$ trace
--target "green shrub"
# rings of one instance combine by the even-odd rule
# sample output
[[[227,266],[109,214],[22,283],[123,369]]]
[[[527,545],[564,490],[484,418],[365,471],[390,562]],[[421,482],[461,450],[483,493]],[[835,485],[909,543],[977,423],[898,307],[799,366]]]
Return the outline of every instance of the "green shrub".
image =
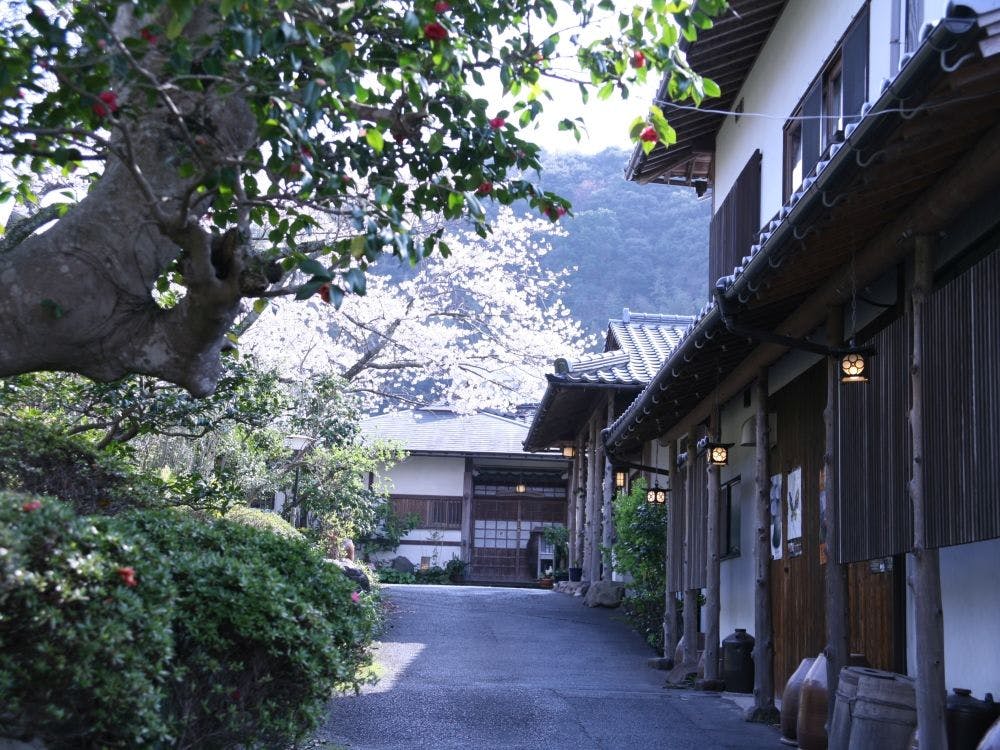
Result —
[[[377,569],[378,582],[393,584],[391,583],[410,584],[416,583],[416,578],[414,574],[410,572],[399,571],[391,567],[384,567]]]
[[[459,558],[454,557],[445,564],[445,571],[450,582],[454,583],[458,583],[462,581],[464,577],[467,563]]]
[[[355,592],[350,581],[303,541],[226,520],[208,521],[173,510],[135,511],[108,518],[79,518],[57,501],[42,500],[38,510],[27,510],[25,497],[6,493],[0,501],[0,566],[0,692],[9,697],[0,710],[0,736],[36,734],[52,748],[90,746],[153,746],[188,747],[283,746],[313,729],[334,689],[358,688],[358,676],[371,662],[366,648],[377,618],[375,598]]]
[[[445,584],[449,582],[448,574],[444,569],[434,564],[425,570],[417,570],[414,572],[415,582],[421,584]]]
[[[224,515],[225,520],[239,523],[259,529],[265,529],[286,538],[297,539],[302,539],[303,535],[287,521],[278,514],[244,506],[231,506]]]

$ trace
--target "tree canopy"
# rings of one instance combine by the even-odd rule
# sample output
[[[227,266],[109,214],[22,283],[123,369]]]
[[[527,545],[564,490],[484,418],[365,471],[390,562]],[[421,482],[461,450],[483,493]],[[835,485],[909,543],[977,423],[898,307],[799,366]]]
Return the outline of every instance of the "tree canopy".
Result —
[[[679,43],[709,26],[725,0],[663,1],[617,13],[611,1],[572,0],[561,9],[548,0],[415,0],[399,3],[232,0],[204,3],[192,0],[13,3],[0,23],[0,153],[6,158],[0,199],[16,199],[30,210],[9,222],[0,249],[0,376],[56,368],[110,381],[131,372],[155,376],[202,395],[212,392],[220,374],[219,355],[247,303],[284,295],[340,302],[345,294],[364,294],[367,268],[387,253],[416,263],[425,256],[450,253],[441,227],[417,231],[424,220],[466,219],[481,236],[489,229],[484,202],[524,202],[552,222],[570,210],[568,200],[538,187],[539,147],[523,131],[543,113],[548,81],[570,78],[583,96],[622,96],[650,74],[670,73],[669,96],[699,102],[719,89],[690,70]],[[39,182],[77,177],[87,185],[85,196],[38,210]],[[644,148],[674,141],[674,132],[655,106],[631,131]],[[565,43],[572,43],[582,74],[567,73],[558,58]],[[614,30],[594,36],[573,36],[605,14]],[[488,95],[492,83],[505,93],[507,106]],[[571,133],[581,124],[567,117],[559,127]]]

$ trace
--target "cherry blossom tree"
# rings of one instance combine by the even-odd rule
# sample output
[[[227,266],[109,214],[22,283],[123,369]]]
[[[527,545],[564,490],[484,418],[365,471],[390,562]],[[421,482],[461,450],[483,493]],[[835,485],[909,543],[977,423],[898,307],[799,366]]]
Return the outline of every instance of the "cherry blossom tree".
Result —
[[[316,298],[305,303],[283,302],[264,312],[242,340],[242,347],[288,376],[302,377],[331,372],[347,381],[349,390],[362,394],[370,409],[393,403],[423,403],[440,399],[457,408],[507,407],[538,399],[544,387],[544,374],[554,357],[566,355],[587,345],[581,328],[559,299],[566,274],[542,270],[540,260],[550,250],[549,237],[563,232],[550,221],[516,217],[511,209],[503,208],[486,239],[469,230],[448,229],[442,236],[450,251],[448,259],[435,256],[410,269],[402,268],[394,273],[369,273],[366,296],[347,296],[338,310]]]

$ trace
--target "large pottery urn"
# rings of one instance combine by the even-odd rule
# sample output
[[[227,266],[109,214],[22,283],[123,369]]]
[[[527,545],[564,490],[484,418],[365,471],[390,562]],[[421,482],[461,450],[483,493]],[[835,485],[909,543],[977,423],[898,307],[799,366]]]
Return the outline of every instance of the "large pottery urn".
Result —
[[[736,628],[735,632],[725,638],[722,642],[721,656],[722,666],[720,672],[727,691],[741,693],[752,693],[754,688],[754,664],[752,655],[755,639],[747,633],[745,629]]]
[[[971,690],[955,687],[952,695],[948,696],[946,707],[946,719],[948,743],[949,750],[975,750],[998,716],[998,705],[993,699],[992,694],[987,694],[986,700],[978,700],[971,695]]]
[[[805,750],[827,750],[827,738],[826,725],[828,705],[827,672],[827,660],[822,652],[817,657],[804,678],[800,692],[797,725],[797,736],[799,747]]]
[[[787,682],[782,697],[780,716],[781,732],[781,742],[793,746],[797,744],[797,727],[799,704],[801,688],[806,675],[815,662],[815,658],[804,658]]]

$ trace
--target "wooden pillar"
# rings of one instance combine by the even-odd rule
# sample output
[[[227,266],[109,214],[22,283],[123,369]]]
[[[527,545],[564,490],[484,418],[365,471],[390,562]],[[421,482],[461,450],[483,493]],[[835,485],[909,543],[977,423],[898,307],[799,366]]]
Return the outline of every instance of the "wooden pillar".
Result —
[[[567,559],[564,564],[569,568],[577,566],[576,548],[573,540],[576,534],[576,510],[578,501],[576,492],[577,478],[575,467],[577,459],[574,454],[567,471],[568,480],[567,487],[567,515],[566,519],[567,537]]]
[[[754,667],[754,705],[746,712],[747,721],[772,724],[779,720],[779,713],[774,702],[775,691],[774,676],[774,651],[771,591],[771,532],[770,481],[768,458],[770,441],[768,419],[768,375],[766,367],[758,371],[755,386],[755,487],[754,510],[755,622]]]
[[[586,483],[585,472],[586,463],[584,457],[584,441],[581,437],[575,443],[573,468],[576,478],[574,491],[576,496],[575,513],[575,532],[571,542],[576,547],[576,567],[584,568],[583,553],[583,542],[585,510],[585,487]]]
[[[707,464],[706,469],[707,494],[706,553],[706,613],[704,659],[705,663],[703,679],[699,685],[699,689],[721,691],[724,686],[719,677],[720,617],[720,562],[719,539],[720,501],[720,468]],[[717,439],[719,432],[719,413],[717,407],[711,414],[709,426],[709,439]]]
[[[837,561],[833,542],[839,537],[838,490],[836,483],[837,425],[839,410],[840,366],[838,357],[827,357],[827,387],[824,420],[825,433],[823,459],[824,490],[826,499],[825,520],[826,525],[827,557],[825,576],[826,645],[828,704],[828,725],[832,719],[841,669],[847,665],[849,654],[850,624],[849,619],[848,578],[847,566]],[[828,309],[826,328],[828,346],[840,346],[843,342],[843,310],[839,305]]]
[[[599,440],[598,416],[596,413],[590,422],[588,454],[587,511],[588,516],[586,546],[589,551],[586,575],[588,580],[593,583],[600,580],[600,554],[601,522],[599,512],[600,475],[599,460],[603,458],[599,453],[598,439]]]
[[[601,538],[603,571],[602,577],[607,580],[613,580],[612,557],[611,552],[614,536],[613,512],[612,503],[614,491],[614,475],[613,468],[601,441],[599,448],[604,459],[602,463],[604,470],[602,486],[602,534]],[[605,426],[612,424],[614,420],[614,394],[609,394],[607,401],[607,410],[605,422]],[[601,434],[598,430],[598,440]]]
[[[672,561],[679,551],[672,549],[672,531],[675,521],[675,515],[672,509],[675,503],[681,500],[681,484],[678,480],[676,441],[671,440],[667,446],[667,458],[666,467],[669,473],[670,490],[668,494],[668,500],[664,538],[665,542],[665,607],[663,624],[664,640],[664,657],[672,662],[679,636],[677,629],[677,602],[675,593],[671,589],[671,579]]]
[[[472,548],[474,539],[473,534],[472,506],[473,496],[473,467],[471,458],[466,458],[464,470],[461,529],[461,560],[470,565],[472,556]]]
[[[683,619],[684,637],[683,664],[690,667],[696,666],[698,659],[698,636],[699,632],[698,611],[698,602],[699,588],[687,588],[684,592]],[[695,468],[697,448],[695,431],[692,426],[687,435],[687,458],[685,468],[685,510],[686,528],[684,550],[684,559],[685,579],[691,579],[687,572],[692,563],[691,559],[692,547],[689,532],[694,524],[690,521],[692,514],[691,501],[695,481],[701,481],[701,477],[695,477]]]
[[[912,447],[912,475],[909,488],[913,514],[913,532],[912,568],[909,583],[913,593],[914,611],[917,719],[921,750],[947,750],[945,715],[946,694],[944,668],[943,613],[938,549],[927,548],[927,516],[923,466],[925,453],[924,430],[922,414],[923,386],[923,340],[926,323],[925,302],[931,291],[933,276],[933,250],[931,238],[919,235],[916,239],[913,285],[911,299],[912,338],[910,423]]]

